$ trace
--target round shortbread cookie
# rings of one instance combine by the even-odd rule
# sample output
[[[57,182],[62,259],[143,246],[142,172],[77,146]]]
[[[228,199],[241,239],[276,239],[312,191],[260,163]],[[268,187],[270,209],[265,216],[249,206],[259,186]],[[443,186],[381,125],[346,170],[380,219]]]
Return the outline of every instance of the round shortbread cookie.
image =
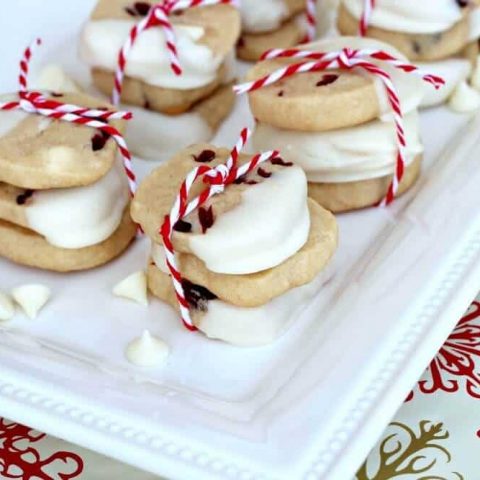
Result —
[[[131,219],[127,209],[124,214],[121,224],[113,235],[100,244],[80,249],[64,249],[55,247],[47,243],[45,239],[32,231],[5,221],[0,220],[0,257],[4,257],[14,262],[31,267],[58,272],[70,272],[91,269],[107,263],[117,257],[128,247],[135,237],[137,228]]]
[[[264,52],[273,48],[287,48],[292,47],[300,43],[306,34],[305,29],[297,17],[294,17],[285,22],[280,28],[272,32],[260,33],[243,33],[240,38],[237,44],[237,54],[240,59],[248,61],[255,61],[261,58]]]
[[[309,183],[309,196],[318,202],[322,206],[335,213],[345,212],[374,206],[380,202],[385,196],[388,188],[392,179],[391,175],[384,177],[354,182],[338,183]],[[397,195],[401,195],[414,185],[420,175],[422,157],[418,156],[406,169]]]
[[[191,254],[178,254],[177,258],[180,270],[184,279],[206,288],[216,296],[228,303],[242,307],[258,307],[294,288],[308,283],[313,280],[320,271],[324,269],[336,250],[338,239],[338,232],[335,218],[330,212],[323,208],[314,201],[309,198],[309,206],[311,221],[310,233],[306,244],[294,255],[276,267],[252,274],[244,275],[232,275],[220,274],[209,271],[200,259]]]
[[[331,70],[327,72],[302,73],[279,81],[274,84],[249,93],[249,100],[251,111],[257,121],[288,130],[309,131],[321,131],[332,130],[362,124],[377,118],[380,113],[380,107],[377,90],[373,79],[359,73]],[[247,76],[249,82],[269,74],[281,67],[295,62],[291,60],[276,59],[259,62],[250,70]],[[336,78],[332,83],[323,84],[325,79]],[[355,108],[347,108],[350,104]]]
[[[121,102],[147,108],[166,114],[178,114],[183,113],[190,109],[195,103],[209,95],[222,84],[227,74],[227,68],[224,64],[218,71],[217,79],[209,84],[198,88],[183,90],[178,90],[150,85],[138,79],[126,76],[124,80]],[[210,6],[191,8],[170,17],[173,24],[178,25],[198,26],[204,28],[206,34],[196,43],[207,46],[216,55],[225,57],[233,51],[241,30],[241,21],[239,12],[231,5],[214,5]],[[91,20],[97,20],[116,19],[131,20],[132,16],[126,10],[135,11],[135,2],[127,0],[100,0],[92,15]],[[93,82],[101,92],[109,96],[112,92],[114,83],[114,74],[95,67],[92,71]],[[137,21],[141,20],[143,16],[137,16]],[[152,0],[144,3],[155,4]]]
[[[470,22],[467,14],[464,18],[448,31],[434,34],[413,34],[389,31],[372,26],[367,29],[367,36],[386,42],[392,45],[413,61],[433,61],[447,58],[459,52],[466,46],[469,41]],[[344,5],[340,5],[337,23],[337,27],[342,35],[357,35],[359,27],[359,21],[348,11]]]
[[[213,94],[223,82],[225,75],[225,66],[222,66],[215,81],[205,86],[193,89],[181,90],[167,89],[150,85],[140,80],[126,76],[124,80],[121,101],[126,104],[134,105],[158,112],[171,115],[175,115],[184,113],[191,109],[195,104]],[[92,71],[92,79],[94,84],[99,91],[106,95],[111,95],[114,84],[114,74],[105,70],[94,68]]]
[[[32,114],[27,116],[0,138],[0,181],[27,189],[39,189],[64,188],[89,185],[103,177],[112,167],[118,153],[118,146],[112,138],[102,140],[102,136],[97,129],[60,120],[51,120],[40,115]],[[96,98],[78,93],[64,93],[51,98],[60,102],[90,108],[114,110],[112,106]],[[110,124],[123,133],[126,121],[110,121]],[[2,115],[10,115],[17,112],[0,112],[0,122]]]
[[[378,77],[358,68],[349,70],[325,70],[295,74],[248,93],[251,111],[257,121],[282,129],[309,132],[318,132],[338,129],[363,124],[378,118],[391,110],[386,97],[385,89]],[[394,48],[375,39],[355,37],[337,37],[323,39],[301,47],[307,50],[322,52],[338,52],[345,48],[377,50],[387,52],[400,60],[407,61],[403,55]],[[371,60],[389,73],[396,88],[403,106],[407,109],[405,113],[417,107],[420,102],[423,82],[419,76],[406,73],[384,62]],[[250,82],[263,78],[284,67],[309,61],[296,58],[276,58],[259,62],[247,73],[246,80]]]

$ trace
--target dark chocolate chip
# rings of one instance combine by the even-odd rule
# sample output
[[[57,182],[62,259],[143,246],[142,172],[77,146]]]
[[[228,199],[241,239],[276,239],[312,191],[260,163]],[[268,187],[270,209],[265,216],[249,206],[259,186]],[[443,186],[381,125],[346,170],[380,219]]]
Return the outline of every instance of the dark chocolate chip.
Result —
[[[204,150],[198,155],[193,155],[193,157],[196,162],[203,163],[208,163],[214,160],[216,156],[216,153],[212,150]]]
[[[192,230],[192,224],[183,220],[180,220],[174,225],[173,230],[174,230],[178,232],[186,233],[190,233]]]
[[[334,74],[325,74],[320,81],[317,82],[316,85],[318,87],[329,85],[335,82],[339,77],[338,75]]]
[[[260,177],[265,178],[270,178],[272,175],[272,173],[267,171],[260,167],[257,172]]]
[[[200,207],[198,211],[198,215],[200,224],[202,229],[202,233],[206,233],[206,231],[210,228],[211,228],[214,223],[214,215],[212,205],[208,208]]]
[[[30,197],[31,198],[34,193],[34,190],[28,189],[21,194],[16,197],[16,203],[19,205],[24,205],[27,201]]]
[[[206,288],[202,286],[193,283],[188,280],[182,279],[182,285],[184,290],[185,298],[191,308],[205,312],[208,310],[208,301],[216,300],[218,297]]]

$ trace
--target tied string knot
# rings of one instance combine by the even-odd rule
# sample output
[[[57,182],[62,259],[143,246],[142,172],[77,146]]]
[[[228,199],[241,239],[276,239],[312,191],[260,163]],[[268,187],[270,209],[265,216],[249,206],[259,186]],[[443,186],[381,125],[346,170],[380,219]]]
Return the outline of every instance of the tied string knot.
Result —
[[[236,5],[238,0],[164,0],[152,5],[146,17],[132,28],[126,41],[119,52],[111,101],[115,105],[119,105],[123,89],[123,84],[128,58],[141,33],[152,28],[157,27],[162,28],[165,39],[165,43],[170,63],[170,67],[174,74],[178,76],[183,73],[178,54],[176,35],[170,17],[173,13],[183,11],[195,7],[225,4]]]
[[[237,143],[231,152],[226,163],[215,166],[202,165],[195,168],[188,174],[182,183],[177,196],[170,212],[165,218],[159,232],[162,237],[165,252],[166,264],[170,273],[182,320],[186,328],[191,331],[197,331],[190,314],[190,307],[183,288],[182,275],[179,268],[172,238],[175,224],[203,205],[212,197],[223,192],[227,186],[231,184],[241,177],[251,172],[261,163],[278,158],[279,151],[270,151],[256,154],[246,163],[239,167],[238,162],[240,154],[251,134],[250,130],[244,128]],[[189,201],[189,194],[196,181],[201,178],[207,187],[197,196]]]
[[[297,74],[330,70],[346,70],[361,69],[378,79],[384,86],[388,102],[391,107],[397,142],[397,155],[394,175],[384,198],[378,205],[387,206],[393,202],[398,192],[399,186],[405,171],[405,158],[406,140],[400,96],[389,72],[374,62],[380,62],[409,74],[414,74],[437,89],[444,85],[445,81],[440,77],[425,73],[407,61],[399,59],[384,51],[369,49],[357,49],[345,48],[336,52],[326,52],[312,51],[293,48],[291,49],[275,49],[268,51],[262,56],[262,60],[279,59],[301,59],[300,63],[289,63],[256,80],[235,86],[234,91],[238,94],[249,93],[274,84],[283,79]]]
[[[132,116],[131,112],[112,111],[107,108],[87,108],[50,99],[40,92],[28,90],[28,78],[30,63],[34,49],[41,45],[42,41],[38,39],[25,49],[20,65],[18,100],[0,102],[0,110],[6,111],[21,110],[30,114],[35,114],[58,120],[64,121],[97,129],[112,138],[116,143],[122,158],[131,196],[133,197],[136,189],[136,181],[131,162],[131,155],[125,140],[118,129],[108,123],[109,120],[130,120]]]

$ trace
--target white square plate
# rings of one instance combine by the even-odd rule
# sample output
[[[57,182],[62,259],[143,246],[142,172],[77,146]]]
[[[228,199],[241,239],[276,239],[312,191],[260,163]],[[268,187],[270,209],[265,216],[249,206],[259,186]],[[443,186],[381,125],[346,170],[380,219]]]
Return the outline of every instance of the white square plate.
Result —
[[[441,108],[422,113],[422,127],[427,150],[424,176],[415,188],[388,210],[372,209],[339,217],[341,239],[331,279],[286,335],[272,346],[252,349],[234,348],[186,331],[169,308],[154,300],[148,309],[112,297],[111,286],[130,273],[144,267],[149,250],[146,240],[138,241],[126,255],[108,266],[94,271],[66,276],[35,271],[0,260],[0,287],[5,290],[28,281],[48,284],[55,294],[36,322],[21,318],[0,326],[0,414],[172,479],[280,479],[350,479],[428,362],[445,339],[480,286],[480,225],[479,194],[480,118],[467,125],[469,119]],[[15,91],[19,55],[24,47],[37,35],[42,36],[45,44],[34,63],[60,62],[77,78],[88,79],[76,56],[76,37],[94,2],[90,0],[51,1],[19,0],[5,3],[0,14],[2,51],[0,91]],[[148,372],[131,367],[123,357],[125,345],[145,328],[167,340],[173,351],[165,367]],[[242,126],[250,121],[244,99],[217,137],[217,144],[233,145]],[[137,160],[135,165],[141,177],[156,164]]]

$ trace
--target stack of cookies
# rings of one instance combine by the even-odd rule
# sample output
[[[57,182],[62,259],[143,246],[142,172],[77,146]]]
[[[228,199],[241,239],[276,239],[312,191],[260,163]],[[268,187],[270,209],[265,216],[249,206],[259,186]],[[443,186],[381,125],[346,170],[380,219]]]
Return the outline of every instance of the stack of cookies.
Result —
[[[231,83],[234,77],[235,48],[240,32],[240,14],[234,6],[226,5],[200,6],[175,12],[170,17],[176,38],[176,45],[183,74],[179,75],[172,70],[164,31],[158,26],[142,32],[128,55],[121,99],[134,114],[134,120],[129,124],[127,139],[133,152],[140,156],[159,160],[168,158],[178,149],[199,141],[208,141],[231,111],[234,105],[234,96],[231,90]],[[84,61],[90,66],[95,86],[106,95],[111,95],[114,88],[114,73],[117,69],[119,53],[129,37],[131,29],[146,17],[155,1],[135,2],[128,0],[99,0],[81,36],[80,53]]]
[[[306,36],[306,25],[305,18],[306,0],[242,0],[240,7],[242,18],[242,35],[237,46],[238,57],[248,61],[258,60],[264,52],[272,48],[286,48],[299,44]]]
[[[469,78],[472,68],[476,64],[478,53],[478,41],[480,37],[480,11],[477,0],[466,1],[460,0],[424,0],[420,2],[413,0],[380,0],[375,3],[372,14],[368,20],[367,36],[387,42],[395,47],[416,64],[432,73],[439,75],[446,80],[446,86],[437,91],[428,88],[421,106],[429,106],[444,102],[451,94],[457,85]],[[359,31],[359,26],[365,7],[366,0],[341,0],[337,23],[340,33],[344,35],[356,35]]]
[[[257,150],[279,149],[286,160],[297,163],[305,170],[309,183],[309,196],[328,209],[335,212],[347,211],[375,205],[385,197],[397,165],[398,141],[389,103],[384,86],[377,77],[359,69],[349,70],[330,70],[296,74],[249,93],[251,111],[257,122],[252,142]],[[406,138],[405,159],[406,171],[399,188],[398,195],[412,186],[419,175],[423,149],[420,138],[417,109],[424,95],[420,76],[405,73],[380,61],[371,61],[390,73],[400,99]],[[304,47],[315,52],[340,52],[344,48],[384,51],[407,63],[405,58],[392,47],[376,40],[357,37],[340,37],[315,42]],[[294,58],[276,58],[260,62],[246,75],[249,81],[258,80],[287,65],[299,62]]]
[[[124,251],[135,237],[136,227],[129,215],[130,196],[125,174],[115,141],[107,135],[89,127],[18,111],[0,111],[0,255],[20,264],[55,271],[63,272],[89,269],[107,263]],[[56,94],[45,98],[88,108],[113,110],[113,108],[98,100],[82,94]],[[121,132],[125,126],[123,120],[114,120],[109,123]],[[0,102],[17,101],[18,95],[1,96]]]
[[[174,227],[173,243],[185,293],[194,325],[209,337],[238,345],[250,346],[270,343],[283,332],[320,288],[327,275],[325,269],[337,246],[337,225],[332,214],[307,197],[307,181],[302,169],[278,157],[262,164],[227,187],[224,192],[213,197],[204,205],[176,223]],[[201,165],[215,166],[226,162],[230,151],[206,144],[191,147],[178,154],[148,176],[140,186],[132,204],[132,217],[139,222],[152,242],[152,260],[148,268],[148,282],[150,290],[155,296],[177,308],[178,304],[166,260],[160,228],[170,211],[184,179],[192,169]],[[190,193],[192,198],[208,187],[199,180]],[[239,163],[243,164],[250,160],[251,156],[241,155]]]

